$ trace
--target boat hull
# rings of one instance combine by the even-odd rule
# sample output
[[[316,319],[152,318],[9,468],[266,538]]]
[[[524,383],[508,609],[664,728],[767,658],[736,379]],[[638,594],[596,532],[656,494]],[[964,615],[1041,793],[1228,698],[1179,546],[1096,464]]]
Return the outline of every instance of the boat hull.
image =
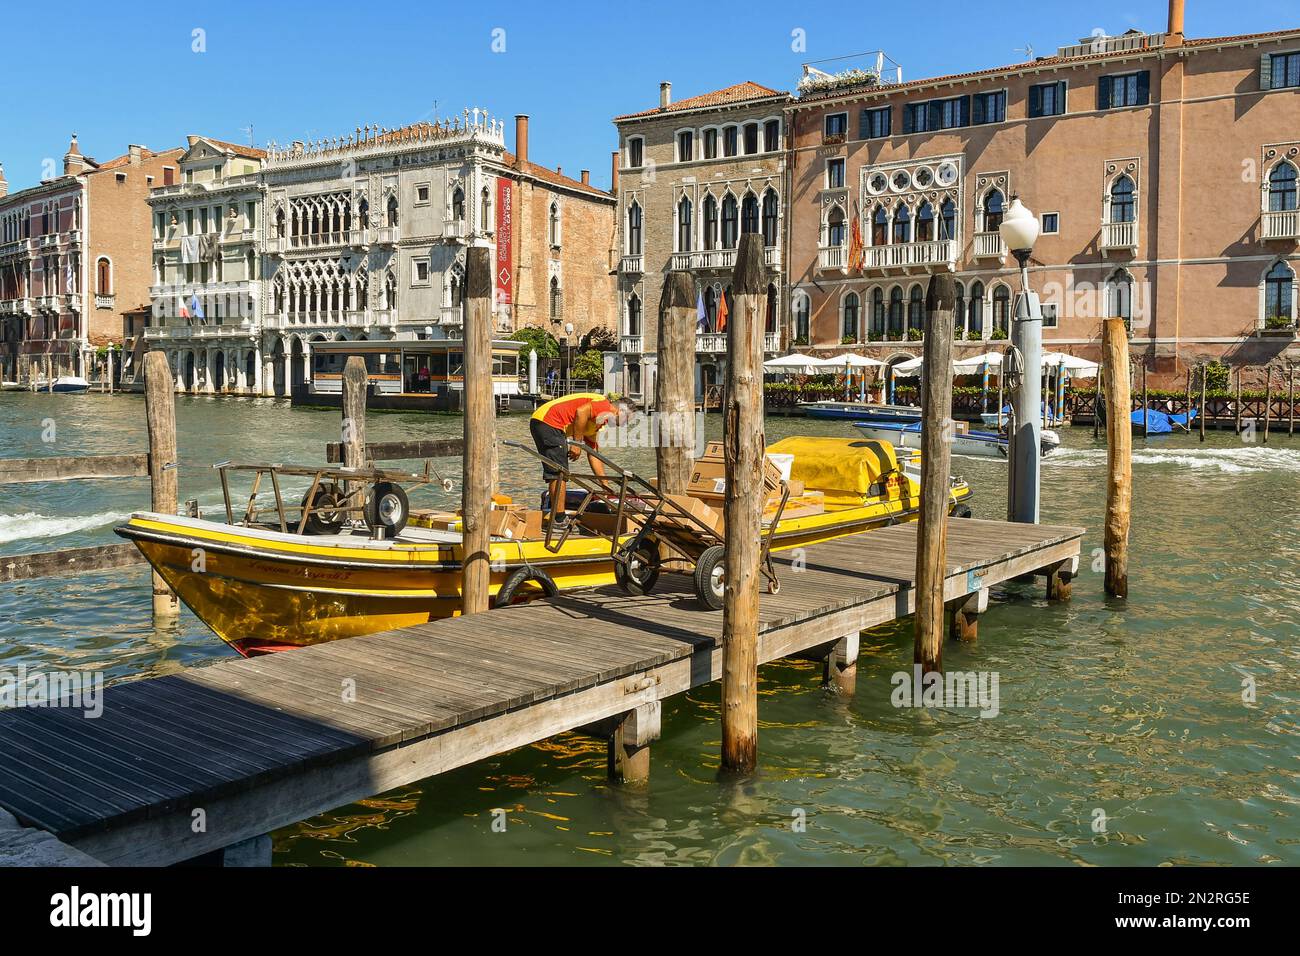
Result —
[[[950,444],[951,453],[956,456],[1007,459],[1009,444],[1007,437],[994,433],[974,431],[965,434],[957,433],[953,435]],[[878,423],[862,422],[854,426],[864,437],[874,440],[891,442],[897,447],[921,450],[921,430],[919,425],[903,426]],[[1045,431],[1040,434],[1040,454],[1045,456],[1059,447],[1059,437],[1051,432]]]
[[[189,518],[140,513],[115,530],[134,542],[156,571],[201,621],[242,654],[262,653],[416,625],[461,613],[461,551],[460,544],[388,542],[386,547],[304,537]],[[542,541],[493,541],[489,590],[494,602],[512,575],[524,566],[543,570],[561,592],[615,583],[608,538],[572,536],[558,554],[549,552]],[[772,550],[789,550],[864,532],[890,524],[914,519],[919,500],[903,492],[856,507],[784,520],[777,528]],[[511,594],[512,603],[542,596],[541,586],[529,581]],[[953,497],[956,508],[971,495],[964,485]]]

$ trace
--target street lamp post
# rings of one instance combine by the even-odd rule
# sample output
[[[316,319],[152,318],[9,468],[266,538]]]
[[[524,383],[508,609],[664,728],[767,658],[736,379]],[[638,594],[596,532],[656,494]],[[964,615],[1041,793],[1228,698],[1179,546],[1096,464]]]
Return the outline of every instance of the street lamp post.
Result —
[[[1038,295],[1029,288],[1028,261],[1040,230],[1037,217],[1014,197],[1000,227],[1001,236],[1020,266],[1021,289],[1016,299],[1011,341],[1020,358],[1021,367],[1019,384],[1013,395],[1014,423],[1009,435],[1008,521],[1036,524],[1039,520],[1041,423],[1040,395],[1042,332],[1041,304]]]

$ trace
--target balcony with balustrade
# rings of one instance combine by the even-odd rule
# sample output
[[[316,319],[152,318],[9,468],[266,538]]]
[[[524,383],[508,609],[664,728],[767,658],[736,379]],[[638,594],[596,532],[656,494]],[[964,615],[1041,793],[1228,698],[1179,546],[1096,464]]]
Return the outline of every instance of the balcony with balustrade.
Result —
[[[893,272],[908,272],[915,269],[929,271],[935,269],[954,269],[958,248],[957,242],[952,240],[925,241],[869,246],[864,249],[864,271]]]
[[[727,348],[728,334],[724,332],[698,332],[696,338],[696,354],[719,355],[725,355]],[[780,333],[766,333],[763,340],[763,346],[765,354],[772,354],[778,352],[780,345]]]
[[[644,337],[641,335],[621,335],[619,351],[625,354],[639,354],[643,352],[644,348]]]
[[[446,305],[441,307],[439,315],[439,324],[443,326],[458,326],[463,325],[464,319],[463,305]]]
[[[999,231],[977,232],[974,237],[973,250],[973,256],[978,259],[987,258],[1001,260],[1005,259],[1008,251]]]
[[[820,247],[818,257],[818,268],[822,271],[838,271],[843,272],[847,270],[847,248],[841,244],[833,246]],[[889,247],[873,247],[882,249]]]
[[[635,255],[624,255],[621,260],[620,265],[620,272],[624,274],[633,275],[638,275],[644,273],[644,256],[640,254]]]
[[[95,308],[109,310],[113,309],[115,305],[115,294],[95,294]]]
[[[1262,215],[1261,241],[1293,241],[1300,240],[1300,208],[1291,210],[1265,211]]]
[[[382,246],[394,246],[400,241],[400,231],[399,227],[394,225],[381,227],[376,230],[376,242]]]
[[[1100,247],[1103,255],[1115,252],[1134,252],[1137,248],[1137,222],[1111,222],[1103,223],[1101,232]]]
[[[442,238],[447,241],[460,241],[466,238],[467,232],[467,225],[464,219],[450,219],[444,220]]]

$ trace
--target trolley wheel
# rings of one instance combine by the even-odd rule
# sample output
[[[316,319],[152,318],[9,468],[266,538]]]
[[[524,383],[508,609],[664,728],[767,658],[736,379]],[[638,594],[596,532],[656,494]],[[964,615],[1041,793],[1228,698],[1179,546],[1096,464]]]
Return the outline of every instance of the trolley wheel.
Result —
[[[630,594],[639,595],[652,593],[660,574],[661,564],[658,548],[653,544],[642,541],[634,552],[628,555],[626,562],[614,561],[614,575],[617,583]]]
[[[339,504],[340,496],[338,487],[332,483],[328,485],[318,485],[311,501],[304,495],[302,504],[304,509],[310,506],[312,513],[308,515],[304,530],[305,534],[317,535],[336,534],[343,526],[344,516],[341,512],[328,509]]]
[[[713,545],[706,549],[695,564],[694,583],[697,597],[706,608],[713,610],[723,609],[725,584],[724,579],[724,548],[720,545]]]
[[[767,590],[769,594],[775,595],[780,593],[781,588],[780,581],[776,579],[773,579],[768,582]]]
[[[373,530],[381,527],[385,529],[387,537],[394,537],[402,531],[406,525],[410,512],[407,495],[399,485],[391,482],[376,482],[370,489],[365,500],[364,515],[367,525]]]
[[[529,580],[537,583],[543,596],[550,598],[558,595],[558,588],[551,577],[541,568],[531,567],[520,567],[510,574],[499,590],[494,600],[494,608],[507,607],[518,600],[522,601],[536,595],[520,595],[519,591]]]

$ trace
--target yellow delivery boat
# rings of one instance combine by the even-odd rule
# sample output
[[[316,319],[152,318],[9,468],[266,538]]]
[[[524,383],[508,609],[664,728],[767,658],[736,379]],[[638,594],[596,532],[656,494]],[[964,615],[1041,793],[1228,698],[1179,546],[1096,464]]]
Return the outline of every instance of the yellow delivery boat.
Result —
[[[340,529],[339,533],[306,535],[248,522],[241,523],[137,512],[115,532],[134,542],[153,567],[197,617],[243,655],[265,653],[417,624],[459,614],[462,552],[460,533],[434,526],[428,515],[415,512],[397,536],[376,541],[362,529]],[[914,454],[900,461],[890,443],[858,439],[790,438],[768,448],[770,454],[793,455],[790,480],[801,482],[823,510],[781,519],[775,531],[772,550],[788,550],[915,518],[919,502],[919,458]],[[543,539],[492,539],[490,592],[497,607],[556,591],[608,585],[615,581],[608,537],[570,533],[558,551],[549,550]],[[969,516],[970,489],[963,480],[953,478],[951,513]]]

